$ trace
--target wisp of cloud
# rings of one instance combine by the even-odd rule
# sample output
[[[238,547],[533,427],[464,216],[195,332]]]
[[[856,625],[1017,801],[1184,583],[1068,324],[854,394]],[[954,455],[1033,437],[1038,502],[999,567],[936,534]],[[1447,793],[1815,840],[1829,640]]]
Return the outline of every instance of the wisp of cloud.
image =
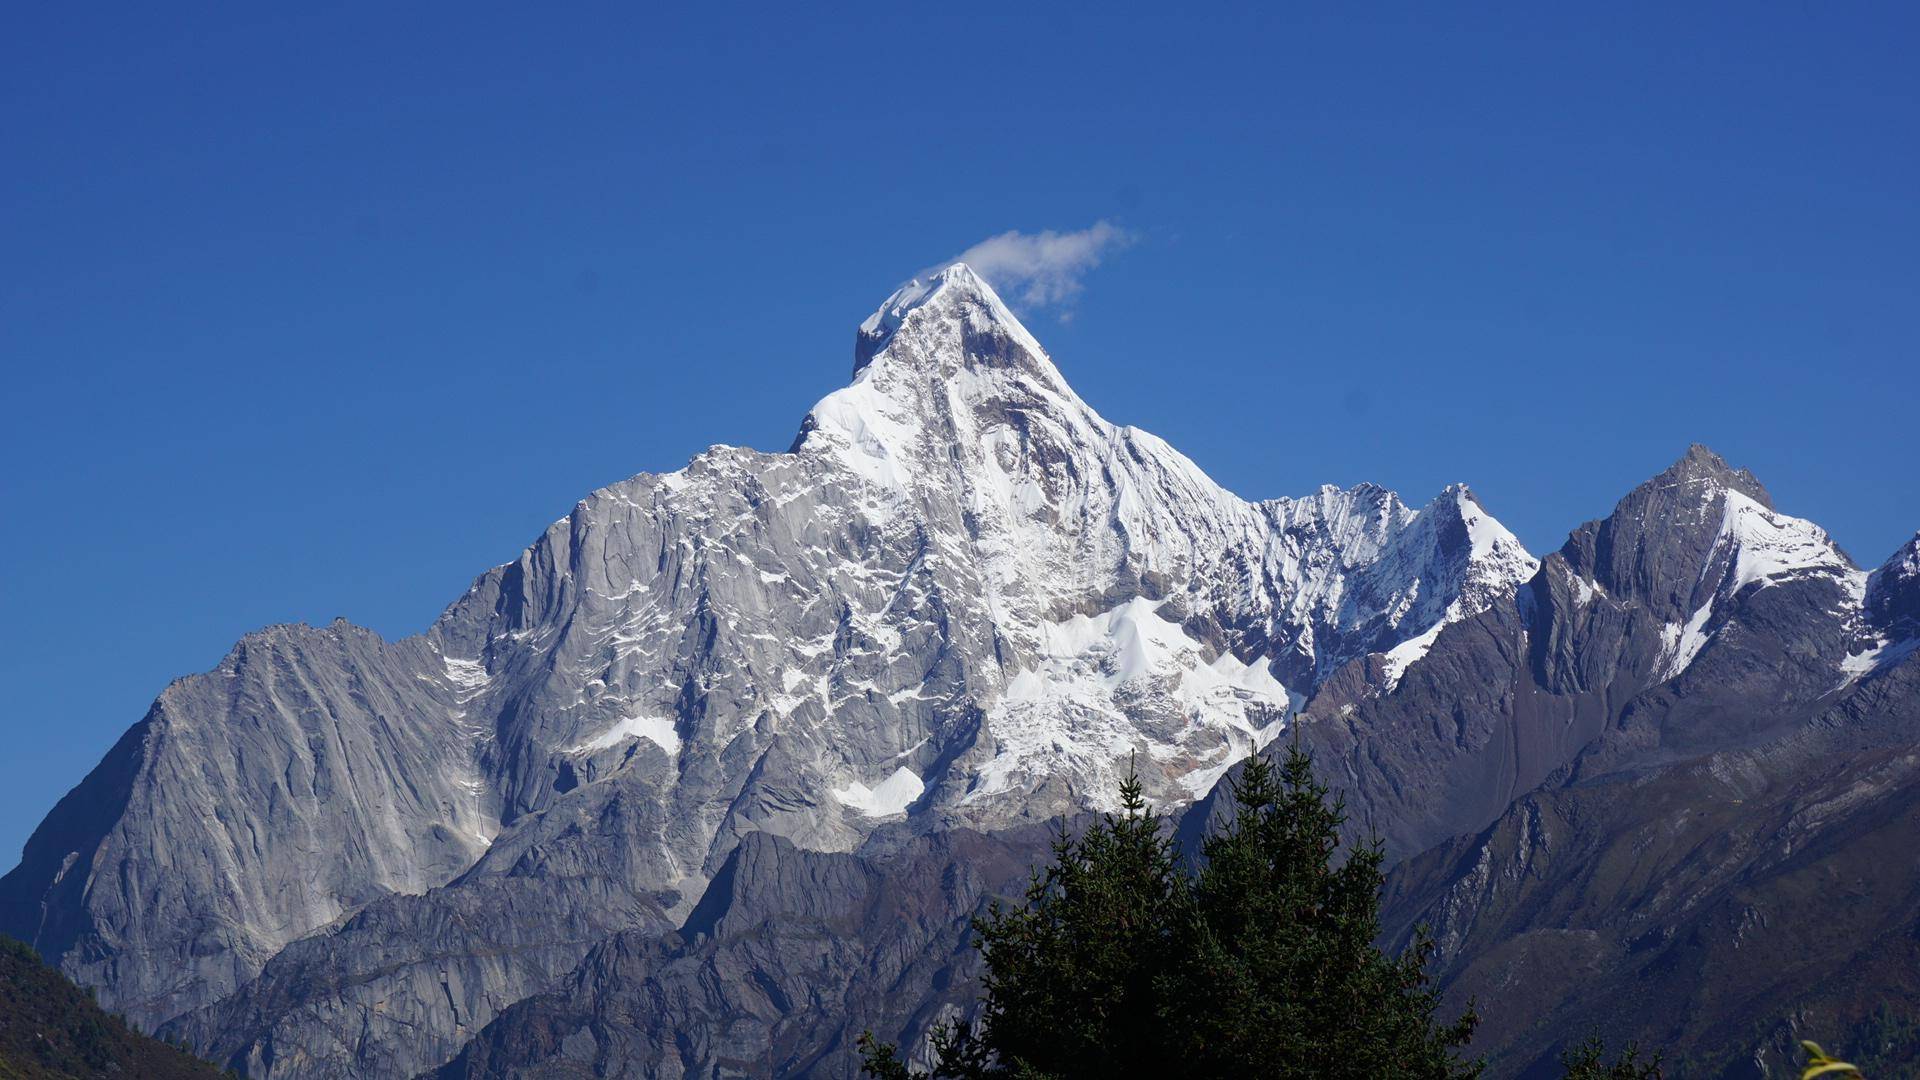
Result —
[[[1028,234],[1013,229],[977,243],[946,263],[965,262],[992,285],[1022,306],[1034,309],[1067,305],[1083,290],[1082,277],[1100,263],[1107,253],[1131,243],[1131,234],[1103,219],[1082,230],[1067,232],[1048,230]]]

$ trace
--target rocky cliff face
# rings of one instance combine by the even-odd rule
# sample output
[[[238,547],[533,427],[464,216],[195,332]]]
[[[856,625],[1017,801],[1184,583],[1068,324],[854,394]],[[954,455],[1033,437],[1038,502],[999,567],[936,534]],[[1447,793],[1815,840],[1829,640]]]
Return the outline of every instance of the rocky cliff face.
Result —
[[[30,838],[20,865],[0,883],[6,931],[31,943],[77,981],[99,989],[102,1003],[148,1025],[232,991],[288,942],[390,892],[421,892],[454,876],[480,855],[499,822],[497,803],[481,781],[480,741],[461,704],[469,691],[429,637],[388,644],[369,632],[337,622],[329,627],[284,626],[249,635],[210,673],[176,681]]]
[[[1907,600],[1912,544],[1871,575],[1857,569],[1818,527],[1775,510],[1760,484],[1697,446],[1670,470],[1632,492],[1607,519],[1580,527],[1516,596],[1514,619],[1494,610],[1441,634],[1431,656],[1492,687],[1475,696],[1450,693],[1438,667],[1415,668],[1426,700],[1362,702],[1349,725],[1303,724],[1303,731],[1337,755],[1393,746],[1396,786],[1364,772],[1350,783],[1357,802],[1416,853],[1389,881],[1388,916],[1402,938],[1416,922],[1431,925],[1440,944],[1437,972],[1455,1000],[1497,1001],[1475,1048],[1492,1055],[1495,1075],[1550,1075],[1557,1052],[1589,1030],[1664,1047],[1684,1075],[1757,1077],[1788,1066],[1797,1036],[1825,1032],[1838,1045],[1879,1008],[1917,992],[1904,970],[1916,928],[1911,867],[1891,854],[1911,835],[1920,729],[1920,673]],[[1464,700],[1497,710],[1494,718],[1466,714],[1465,729],[1487,734],[1464,750],[1418,735],[1403,717],[1435,714]],[[1454,839],[1420,826],[1437,807]],[[1476,794],[1477,781],[1499,785],[1493,800]],[[1473,819],[1508,799],[1492,819]],[[1835,981],[1842,965],[1860,978]]]
[[[1889,663],[1901,649],[1920,636],[1920,536],[1919,534],[1870,576],[1866,592],[1868,615],[1874,634],[1868,648],[1850,659],[1849,670],[1858,673]]]
[[[1343,676],[1398,697],[1457,628],[1514,615],[1513,591],[1538,565],[1462,487],[1417,510],[1374,486],[1255,504],[1230,495],[1156,437],[1103,420],[1071,391],[1045,352],[982,281],[958,266],[898,291],[858,332],[853,382],[815,405],[789,453],[716,447],[674,474],[639,476],[589,495],[513,562],[484,574],[424,635],[390,643],[352,626],[276,627],[247,638],[214,672],[179,680],[32,837],[21,864],[0,883],[0,922],[144,1025],[183,1035],[256,1076],[402,1074],[440,1064],[506,1007],[568,976],[606,940],[653,941],[688,918],[746,837],[779,837],[803,854],[861,852],[877,831],[998,833],[1104,805],[1129,760],[1164,805],[1202,797],[1235,760],[1277,735],[1293,707]]]
[[[857,854],[805,852],[763,833],[742,840],[689,923],[670,935],[624,933],[601,944],[556,986],[502,1011],[436,1079],[565,1075],[680,1077],[714,1074],[851,1076],[860,1070],[856,1042],[863,1030],[883,1032],[921,1050],[934,1023],[974,1015],[979,957],[968,945],[969,921],[995,897],[1018,895],[1031,866],[1048,855],[1046,830],[1028,828],[983,835],[962,829],[923,835],[899,844],[877,843]]]
[[[1412,855],[1463,832],[1476,832],[1522,795],[1579,764],[1579,773],[1642,767],[1713,749],[1750,744],[1805,721],[1841,690],[1902,655],[1895,600],[1870,602],[1869,594],[1892,597],[1905,579],[1893,568],[1872,576],[1856,568],[1818,526],[1776,511],[1757,480],[1696,446],[1670,468],[1627,495],[1607,518],[1578,527],[1512,598],[1435,629],[1422,661],[1396,680],[1383,680],[1376,659],[1361,661],[1322,683],[1299,730],[1366,823],[1380,830],[1395,854]],[[1195,809],[1190,834],[1226,810],[1218,792]]]
[[[1431,925],[1440,945],[1435,967],[1455,1004],[1475,995],[1494,1003],[1475,1048],[1491,1055],[1494,1075],[1550,1075],[1557,1052],[1589,1030],[1666,1048],[1672,1075],[1762,1079],[1792,1069],[1801,1037],[1871,1062],[1887,1050],[1868,1035],[1884,1016],[1909,1016],[1920,998],[1920,913],[1910,852],[1920,814],[1920,665],[1910,653],[1849,683],[1811,716],[1756,742],[1629,771],[1606,771],[1524,795],[1486,830],[1442,844],[1401,866],[1388,883],[1389,922],[1402,937],[1415,922]],[[1613,757],[1607,733],[1593,758]]]

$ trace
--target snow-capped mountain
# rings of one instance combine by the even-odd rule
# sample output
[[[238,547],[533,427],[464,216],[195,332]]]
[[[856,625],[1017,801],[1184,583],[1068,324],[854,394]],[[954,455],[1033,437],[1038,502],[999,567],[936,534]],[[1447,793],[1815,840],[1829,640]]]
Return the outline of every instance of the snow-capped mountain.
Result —
[[[1608,517],[1579,526],[1516,595],[1516,604],[1495,603],[1432,634],[1422,661],[1392,681],[1392,694],[1378,693],[1385,676],[1357,686],[1344,677],[1329,678],[1307,708],[1319,722],[1314,739],[1345,773],[1349,791],[1396,850],[1415,853],[1456,833],[1480,828],[1510,802],[1583,755],[1599,761],[1589,749],[1602,733],[1623,726],[1633,731],[1631,748],[1608,750],[1621,765],[1641,754],[1663,759],[1719,744],[1756,738],[1799,722],[1884,660],[1900,656],[1885,621],[1868,610],[1869,579],[1816,525],[1780,512],[1757,479],[1696,445],[1671,467],[1627,494]]]
[[[319,954],[387,957],[388,975],[257,1027],[234,1048],[264,1075],[336,1058],[353,1024],[362,1066],[411,1069],[440,1061],[498,1008],[562,973],[595,938],[627,926],[658,931],[685,918],[744,835],[770,832],[812,852],[852,851],[879,827],[998,829],[1104,806],[1130,764],[1164,806],[1203,796],[1229,765],[1273,737],[1331,673],[1371,657],[1397,680],[1444,625],[1508,600],[1536,562],[1459,486],[1417,511],[1372,485],[1257,503],[1234,497],[1157,437],[1105,420],[1075,394],[1039,344],[980,277],[958,265],[898,290],[858,331],[853,382],[818,402],[785,454],[716,446],[673,474],[643,474],[588,495],[513,562],[486,573],[422,636],[391,643],[349,625],[276,627],[248,637],[211,673],[179,680],[37,833],[1,892],[6,924],[145,1025],[266,989]],[[421,925],[491,904],[526,909],[513,958],[466,937],[416,956]]]
[[[1484,612],[1470,641],[1440,635],[1450,663],[1469,663],[1511,703],[1482,752],[1457,759],[1452,777],[1431,768],[1451,747],[1392,722],[1467,696],[1437,681],[1433,662],[1413,675],[1426,685],[1362,717],[1381,744],[1393,742],[1402,787],[1417,790],[1400,812],[1453,813],[1450,827],[1415,836],[1401,848],[1416,855],[1390,881],[1387,924],[1403,938],[1416,923],[1431,927],[1440,946],[1434,971],[1456,1003],[1476,994],[1502,1003],[1478,1036],[1495,1076],[1532,1075],[1551,1068],[1567,1033],[1597,1029],[1662,1047],[1704,1075],[1777,1073],[1795,1061],[1799,1035],[1818,1029],[1843,1046],[1882,1030],[1885,1003],[1915,994],[1916,873],[1909,858],[1920,798],[1920,537],[1870,574],[1858,569],[1819,527],[1779,511],[1756,479],[1697,446],[1670,469],[1625,497],[1608,518],[1579,528],[1520,595],[1521,620]],[[1473,804],[1467,777],[1517,766],[1497,800]],[[1394,800],[1367,776],[1378,796],[1354,796],[1387,816]],[[1318,746],[1366,744],[1338,731]],[[1519,645],[1504,662],[1495,641]]]
[[[954,947],[980,903],[1017,886],[1056,822],[1107,806],[1130,767],[1191,838],[1223,812],[1220,779],[1289,726],[1396,859],[1487,829],[1531,793],[1777,743],[1784,761],[1812,729],[1853,748],[1906,730],[1920,633],[1920,538],[1868,575],[1816,526],[1778,511],[1758,481],[1699,446],[1538,561],[1461,485],[1416,508],[1371,484],[1264,502],[1235,497],[1157,437],[1101,418],[985,282],[958,264],[897,291],[857,331],[852,382],[816,403],[786,453],[716,446],[674,473],[639,475],[590,494],[510,563],[486,572],[424,634],[391,643],[352,625],[270,627],[244,638],[214,671],[176,681],[37,830],[0,889],[0,929],[27,940],[111,1006],[254,1076],[486,1076],[564,1067],[599,1075],[842,1072],[864,1027],[912,1042],[970,1000],[970,952]],[[1461,957],[1476,947],[1455,898],[1472,890],[1428,865],[1418,885]]]
[[[1609,519],[1586,527],[1559,553],[1548,558],[1549,587],[1566,589],[1565,615],[1571,621],[1591,612],[1630,613],[1653,620],[1660,638],[1645,675],[1654,683],[1672,680],[1688,670],[1743,603],[1769,587],[1820,594],[1814,604],[1862,634],[1866,629],[1865,596],[1868,578],[1817,524],[1776,511],[1758,480],[1744,470],[1733,470],[1704,447],[1695,446],[1672,468],[1632,493]],[[1829,671],[1833,656],[1822,656],[1817,666]]]
[[[1684,1030],[1635,1027],[1648,1040],[1734,1045],[1754,1024],[1744,996],[1728,999],[1718,987],[1753,986],[1786,1008],[1844,1000],[1804,957],[1797,977],[1778,975],[1805,937],[1842,918],[1875,955],[1904,956],[1912,869],[1881,854],[1909,826],[1884,808],[1912,801],[1913,746],[1920,742],[1920,663],[1891,642],[1912,640],[1914,545],[1870,577],[1862,610],[1858,571],[1815,528],[1775,510],[1757,481],[1700,447],[1623,499],[1608,518],[1581,526],[1512,597],[1429,607],[1449,615],[1393,648],[1333,664],[1294,731],[1345,798],[1356,835],[1381,834],[1402,864],[1386,890],[1391,926],[1434,925],[1443,947],[1434,971],[1457,998],[1477,992],[1490,1017],[1485,1045],[1503,1076],[1552,1066],[1557,1033],[1685,1017]],[[504,1010],[434,1076],[442,1080],[576,1070],[604,1075],[691,1075],[722,1059],[754,1075],[838,1075],[854,1069],[853,1038],[872,1029],[917,1046],[935,1020],[968,1015],[977,970],[952,949],[984,897],[1021,888],[1020,852],[1046,857],[1032,836],[947,829],[903,843],[879,832],[851,856],[806,853],[763,835],[745,838],[679,935],[625,932],[599,945],[556,986]],[[1836,853],[1845,865],[1873,867],[1884,903],[1833,905],[1806,887],[1808,863]],[[1491,533],[1467,499],[1443,497],[1422,516],[1429,526],[1468,540]],[[1710,600],[1715,607],[1691,661],[1674,669],[1669,628]],[[1180,823],[1188,845],[1231,810],[1219,784]],[[1088,673],[1064,666],[1046,679],[1086,695]],[[1766,960],[1755,962],[1746,929],[1768,919]],[[1872,1007],[1881,981],[1852,995]],[[1757,910],[1747,883],[1760,883],[1767,907]],[[1092,620],[1074,628],[1089,638],[1107,630]],[[1702,957],[1693,944],[1731,939]],[[1393,577],[1383,557],[1365,572]]]

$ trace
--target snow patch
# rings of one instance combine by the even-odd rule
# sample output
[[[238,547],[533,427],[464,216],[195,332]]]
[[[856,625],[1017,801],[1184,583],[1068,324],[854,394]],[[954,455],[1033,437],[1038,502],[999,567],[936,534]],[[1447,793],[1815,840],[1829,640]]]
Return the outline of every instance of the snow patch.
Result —
[[[902,813],[924,793],[925,785],[921,778],[909,768],[902,766],[873,789],[854,780],[845,788],[833,789],[832,793],[842,804],[857,810],[865,816],[879,818]]]
[[[1575,601],[1576,607],[1583,608],[1591,603],[1597,591],[1597,587],[1595,583],[1577,575],[1570,575],[1570,579],[1576,591]]]
[[[460,659],[449,657],[442,657],[448,679],[457,688],[463,692],[463,697],[475,695],[485,688],[491,679],[483,661],[475,659]]]
[[[1443,628],[1453,620],[1444,618],[1420,634],[1400,643],[1382,654],[1384,686],[1389,693],[1395,688],[1409,666],[1425,656]]]
[[[588,752],[606,749],[632,739],[644,738],[653,742],[670,755],[677,754],[681,747],[682,741],[672,720],[648,716],[631,716],[622,719],[606,732],[570,749],[569,753]]]
[[[1808,521],[1772,511],[1745,495],[1728,489],[1719,542],[1735,544],[1736,552],[1726,588],[1729,594],[1755,581],[1771,585],[1774,579],[1813,569],[1833,570],[1854,575],[1859,574],[1839,552],[1824,529]]]
[[[1920,637],[1896,643],[1890,643],[1882,639],[1864,652],[1847,656],[1840,663],[1842,678],[1836,689],[1841,689],[1878,670],[1891,665],[1920,649]]]
[[[815,427],[808,439],[821,438],[833,444],[838,460],[870,484],[897,491],[906,491],[913,472],[908,455],[917,429],[907,409],[878,390],[867,373],[874,369],[869,365],[852,384],[825,397],[815,405],[810,415]]]
[[[1211,729],[1222,759],[1189,771],[1180,781],[1197,797],[1204,794],[1232,762],[1271,740],[1282,729],[1294,699],[1263,663],[1247,664],[1227,652],[1207,661],[1205,647],[1159,613],[1160,604],[1137,597],[1105,612],[1041,625],[1036,663],[1015,673],[986,719],[998,752],[981,770],[965,802],[1013,789],[1023,780],[1067,770],[1106,779],[1117,763],[1140,751],[1161,759],[1181,756],[1186,734]],[[1181,718],[1186,728],[1148,736],[1130,714],[1130,705]],[[1089,784],[1095,799],[1111,796],[1111,784]]]
[[[1663,682],[1675,678],[1690,665],[1711,637],[1704,632],[1705,625],[1712,618],[1714,603],[1710,600],[1693,614],[1684,626],[1669,623],[1662,628],[1663,648],[1655,680]]]

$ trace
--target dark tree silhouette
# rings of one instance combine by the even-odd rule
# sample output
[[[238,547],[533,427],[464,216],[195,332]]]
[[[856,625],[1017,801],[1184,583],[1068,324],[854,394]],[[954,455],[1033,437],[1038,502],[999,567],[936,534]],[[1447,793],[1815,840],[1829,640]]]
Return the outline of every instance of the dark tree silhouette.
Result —
[[[1122,783],[1120,813],[1107,815],[1078,838],[1058,837],[1051,865],[1034,875],[1020,907],[993,906],[973,927],[986,965],[982,1014],[971,1028],[948,1027],[935,1031],[932,1076],[966,1080],[1147,1075],[1183,1077],[1463,1078],[1477,1076],[1481,1065],[1458,1058],[1476,1023],[1473,1011],[1447,1024],[1436,1020],[1438,1001],[1422,970],[1432,947],[1423,934],[1398,958],[1376,947],[1382,852],[1377,840],[1339,857],[1344,808],[1314,776],[1309,757],[1295,745],[1279,768],[1256,755],[1233,786],[1237,813],[1225,830],[1205,842],[1197,874],[1183,874],[1165,822],[1148,808],[1136,778]],[[907,1080],[915,1074],[895,1050],[866,1035],[861,1041],[865,1070],[881,1080]]]
[[[1663,1075],[1661,1055],[1657,1053],[1647,1060],[1641,1060],[1639,1047],[1632,1043],[1627,1044],[1619,1057],[1611,1062],[1606,1061],[1607,1048],[1605,1043],[1597,1034],[1561,1054],[1560,1061],[1566,1080],[1661,1080]]]

